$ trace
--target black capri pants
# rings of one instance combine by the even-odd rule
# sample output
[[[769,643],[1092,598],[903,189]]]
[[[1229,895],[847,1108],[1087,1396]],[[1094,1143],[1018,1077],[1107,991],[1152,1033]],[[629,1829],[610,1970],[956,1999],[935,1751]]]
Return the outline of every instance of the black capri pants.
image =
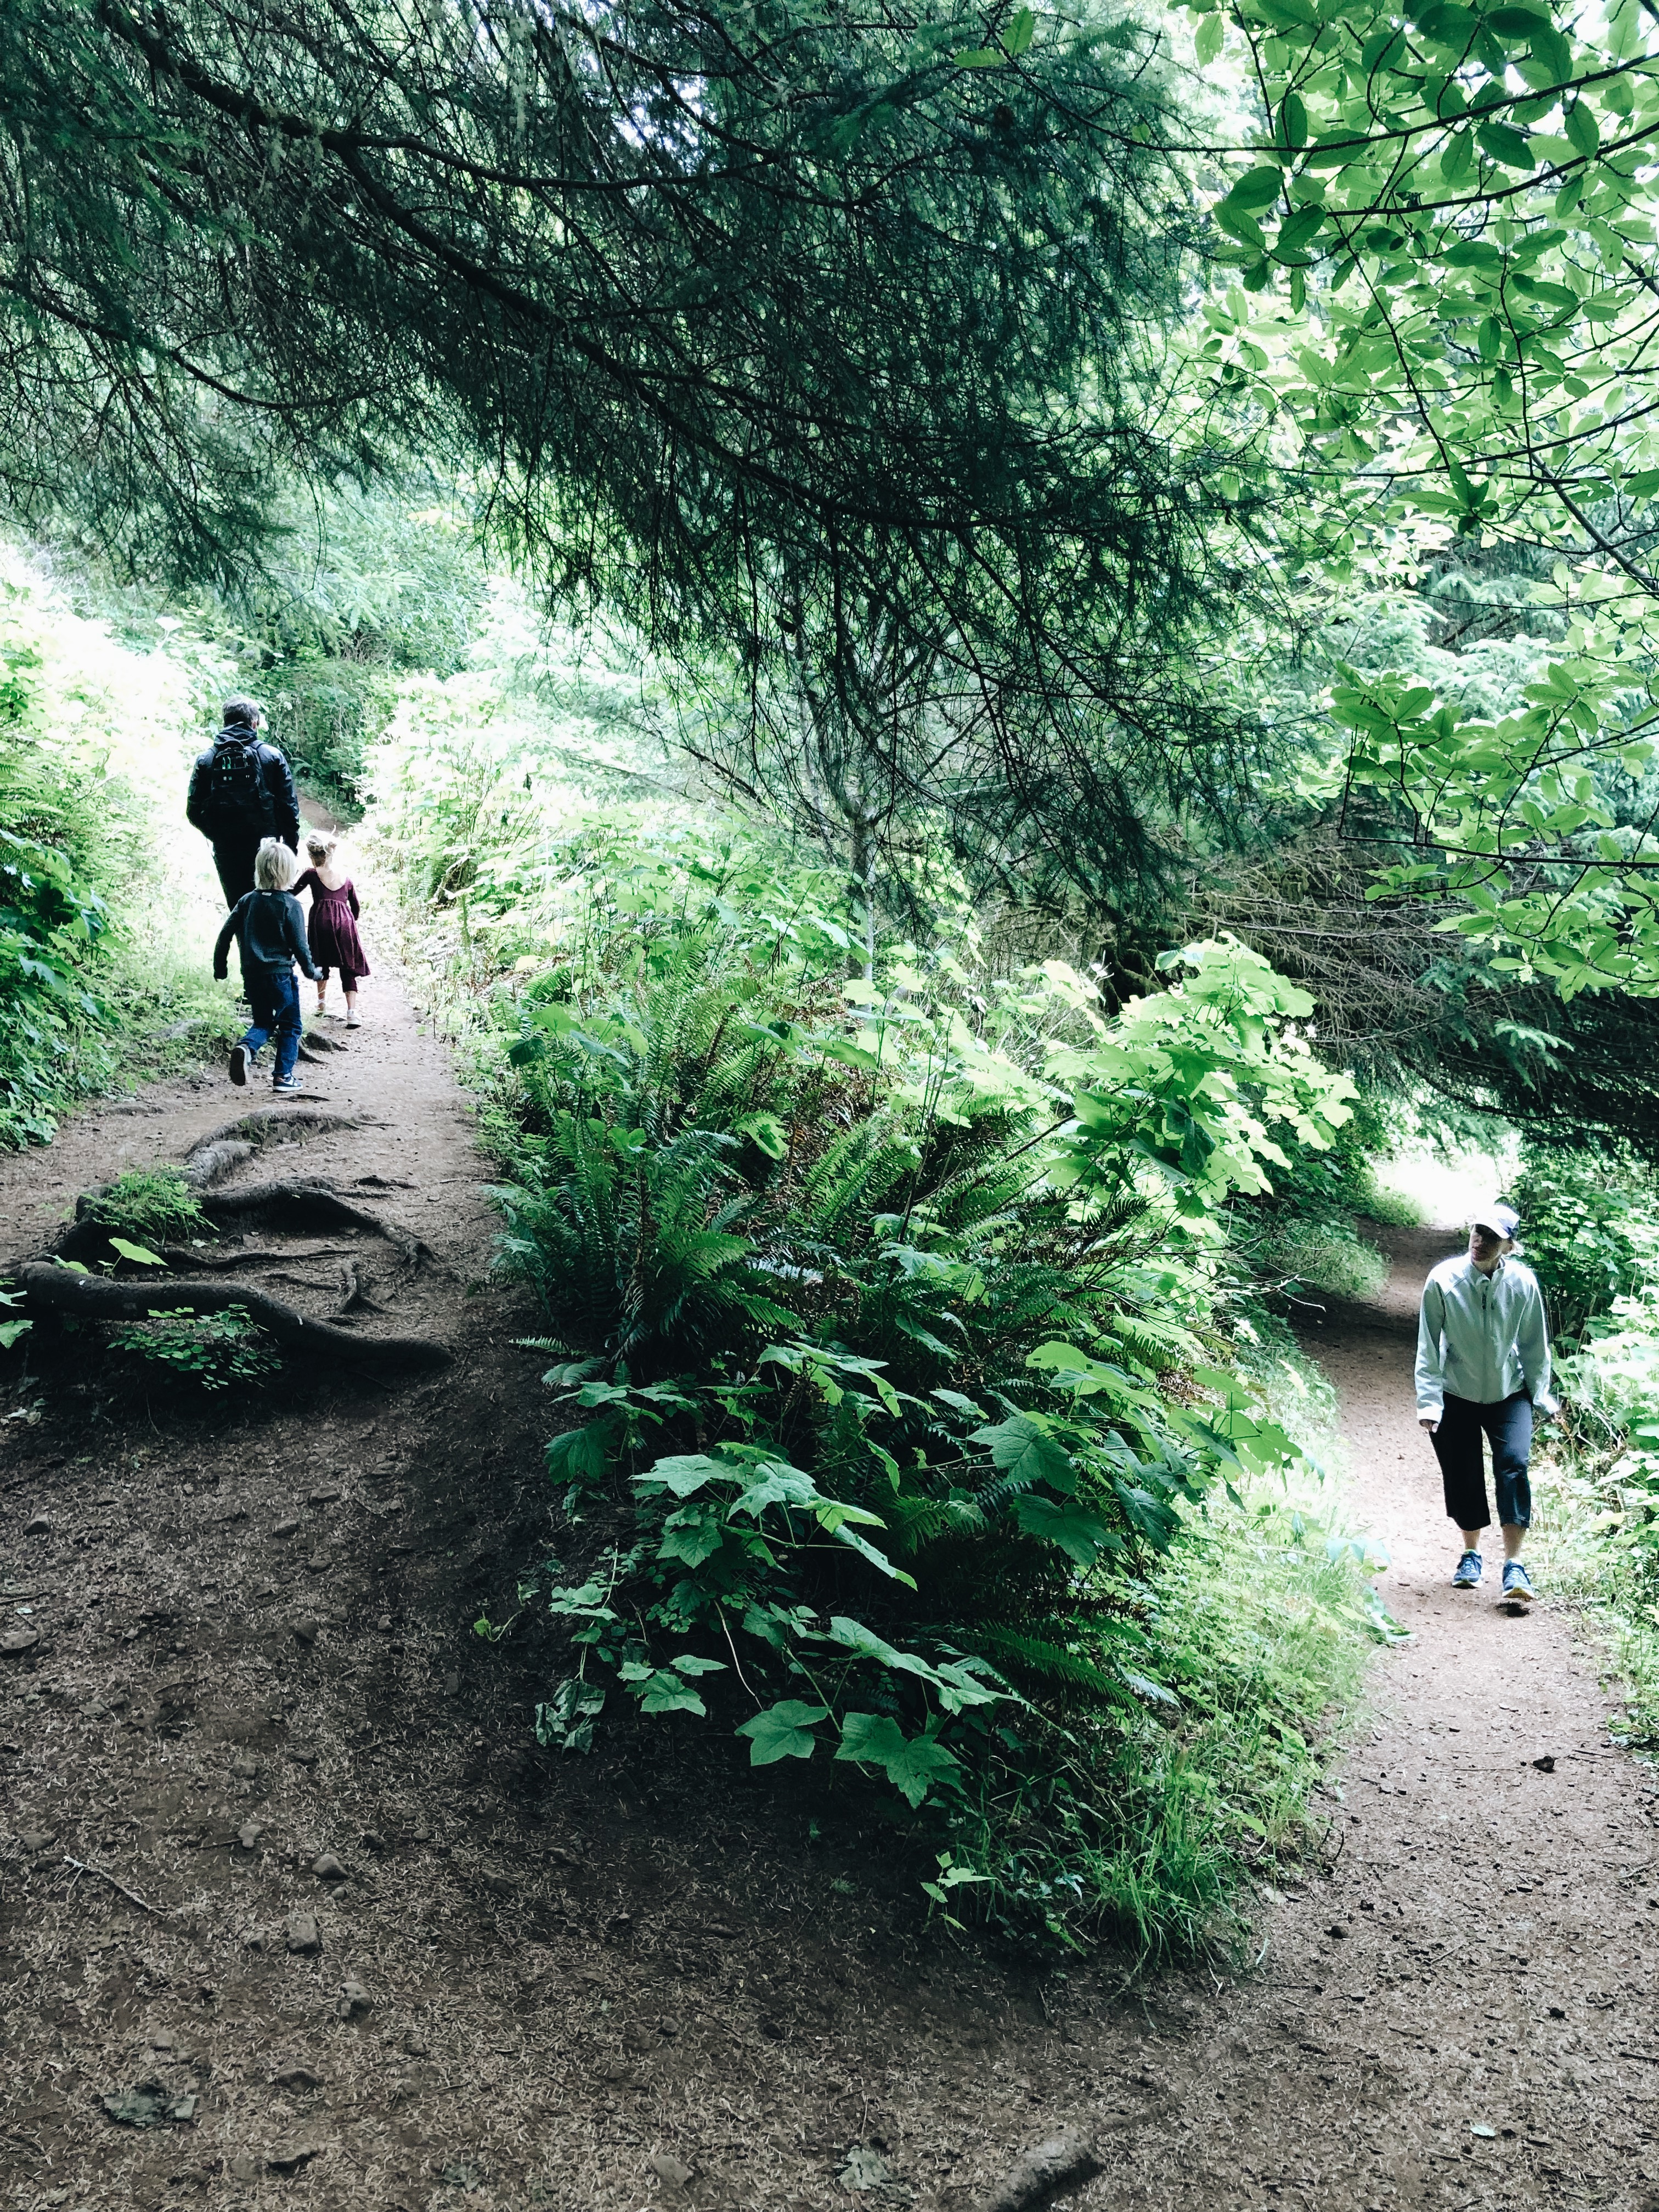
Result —
[[[1482,1450],[1482,1433],[1490,1439],[1499,1523],[1528,1527],[1530,1521],[1529,1455],[1533,1431],[1533,1405],[1526,1393],[1518,1392],[1500,1401],[1480,1403],[1446,1395],[1440,1424],[1431,1438],[1442,1471],[1447,1514],[1462,1530],[1486,1528],[1490,1520]]]

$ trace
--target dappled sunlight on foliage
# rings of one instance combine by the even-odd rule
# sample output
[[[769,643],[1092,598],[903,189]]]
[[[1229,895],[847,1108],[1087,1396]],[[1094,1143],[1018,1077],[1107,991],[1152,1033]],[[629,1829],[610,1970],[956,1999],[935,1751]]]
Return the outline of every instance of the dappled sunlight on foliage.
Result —
[[[112,641],[105,625],[83,619],[15,552],[0,546],[0,1144],[47,1140],[69,1101],[105,1085],[121,1057],[134,1070],[166,1058],[167,1030],[216,1036],[228,1012],[204,972],[217,895],[204,845],[181,823],[181,793],[203,724],[217,721],[214,688],[222,672],[189,643],[174,643],[177,622],[156,631],[153,651],[141,654]]]

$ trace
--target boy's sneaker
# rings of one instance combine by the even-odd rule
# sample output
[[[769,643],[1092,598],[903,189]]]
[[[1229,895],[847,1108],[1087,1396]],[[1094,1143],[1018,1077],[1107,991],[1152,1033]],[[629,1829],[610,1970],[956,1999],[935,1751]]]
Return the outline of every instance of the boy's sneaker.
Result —
[[[245,1043],[238,1042],[231,1050],[228,1065],[229,1078],[234,1085],[243,1088],[246,1085],[252,1054]]]
[[[302,1092],[305,1087],[303,1079],[292,1075],[285,1079],[280,1078],[274,1079],[272,1087],[274,1093],[280,1096],[292,1095]]]
[[[1506,1599],[1529,1603],[1535,1595],[1526,1567],[1519,1559],[1513,1559],[1505,1564],[1503,1577],[1503,1595]]]
[[[1464,1552],[1459,1559],[1452,1578],[1452,1587],[1455,1589],[1471,1589],[1478,1587],[1482,1578],[1483,1568],[1482,1555],[1478,1552],[1471,1549]]]

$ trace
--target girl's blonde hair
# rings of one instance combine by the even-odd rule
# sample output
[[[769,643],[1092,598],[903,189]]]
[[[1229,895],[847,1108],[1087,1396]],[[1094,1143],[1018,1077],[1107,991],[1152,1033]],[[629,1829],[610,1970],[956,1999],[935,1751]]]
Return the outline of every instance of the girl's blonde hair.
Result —
[[[298,872],[297,858],[294,852],[278,838],[270,837],[262,841],[256,854],[254,869],[256,888],[268,891],[285,890],[291,886]]]
[[[337,838],[319,830],[311,832],[306,839],[307,852],[313,862],[319,863],[326,860],[337,848]]]

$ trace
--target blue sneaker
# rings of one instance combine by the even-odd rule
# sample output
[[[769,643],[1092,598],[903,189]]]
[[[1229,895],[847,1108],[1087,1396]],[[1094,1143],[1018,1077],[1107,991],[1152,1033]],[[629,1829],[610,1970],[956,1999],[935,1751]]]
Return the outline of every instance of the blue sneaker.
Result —
[[[1473,1589],[1480,1586],[1483,1571],[1482,1555],[1471,1548],[1462,1554],[1452,1577],[1452,1587],[1455,1589]]]
[[[1518,1559],[1505,1563],[1503,1577],[1503,1595],[1505,1599],[1530,1603],[1535,1595],[1526,1567]]]

